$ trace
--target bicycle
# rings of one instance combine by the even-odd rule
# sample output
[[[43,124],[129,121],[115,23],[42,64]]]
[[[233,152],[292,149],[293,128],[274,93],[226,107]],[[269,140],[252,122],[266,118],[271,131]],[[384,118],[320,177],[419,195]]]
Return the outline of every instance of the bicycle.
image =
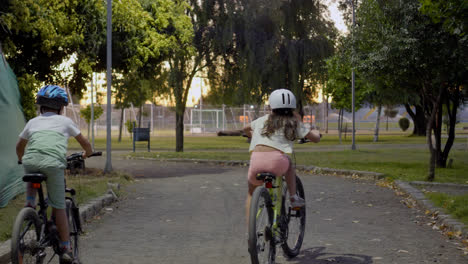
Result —
[[[275,263],[276,251],[276,246],[280,244],[284,253],[288,258],[294,258],[299,254],[304,238],[306,219],[306,207],[302,207],[292,208],[290,203],[288,189],[283,176],[279,177],[271,173],[265,172],[256,174],[256,179],[264,182],[263,186],[257,187],[253,193],[251,201],[249,217],[249,244],[248,246],[252,264],[266,263],[270,264]],[[304,189],[300,179],[296,174],[296,194],[305,200]],[[302,139],[298,142],[301,144],[308,142],[308,140]]]
[[[48,206],[47,200],[42,189],[42,184],[48,177],[41,173],[30,173],[24,175],[23,181],[32,183],[33,188],[37,189],[39,200],[38,204],[39,210],[30,207],[26,207],[21,210],[16,218],[13,228],[11,243],[11,261],[13,264],[32,263],[39,264],[43,263],[47,255],[46,249],[51,247],[54,253],[48,262],[49,264],[55,256],[63,253],[59,245],[59,234],[54,219],[48,220],[47,210]],[[66,197],[66,213],[68,218],[70,234],[70,242],[74,257],[73,264],[79,264],[79,236],[82,232],[79,210],[75,197],[76,191],[72,188],[65,187]],[[67,157],[67,164],[79,160],[83,162],[82,153],[75,153]],[[90,156],[101,156],[103,152],[95,152]]]

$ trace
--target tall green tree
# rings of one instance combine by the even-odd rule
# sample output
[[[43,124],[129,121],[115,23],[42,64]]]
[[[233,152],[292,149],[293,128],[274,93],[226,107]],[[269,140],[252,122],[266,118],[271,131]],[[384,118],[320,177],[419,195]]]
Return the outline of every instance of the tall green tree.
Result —
[[[244,0],[246,1],[217,1],[219,25],[216,29],[218,33],[214,51],[217,55],[217,61],[209,67],[210,86],[212,87],[212,98],[220,104],[262,104],[273,89],[286,88],[291,90],[297,95],[299,108],[304,105],[303,100],[309,101],[315,94],[315,89],[318,83],[323,83],[323,74],[326,73],[324,59],[333,54],[333,45],[336,32],[331,22],[324,17],[326,8],[318,1],[311,0],[291,1]]]
[[[458,35],[462,37],[463,41],[468,41],[468,37],[467,33],[468,29],[468,2],[465,0],[419,0],[422,4],[421,9],[422,13],[427,15],[436,23],[442,23],[443,27],[449,32],[453,34]]]
[[[368,76],[381,76],[392,85],[379,87],[385,90],[391,89],[398,96],[418,98],[420,107],[424,112],[427,121],[426,130],[428,146],[430,153],[428,180],[433,180],[435,176],[435,166],[444,168],[455,137],[455,126],[457,110],[463,99],[463,87],[466,87],[468,75],[466,64],[468,52],[468,47],[461,37],[447,32],[441,23],[435,23],[428,17],[419,12],[421,4],[417,0],[405,1],[387,1],[367,0],[362,2],[358,10],[358,19],[359,27],[356,34],[359,45],[359,67],[361,72]],[[444,104],[449,110],[451,119],[448,139],[443,149],[441,142],[442,107]],[[431,139],[433,133],[435,137],[434,145]]]
[[[175,150],[179,152],[183,151],[184,116],[188,94],[194,76],[199,71],[203,61],[201,56],[196,56],[196,50],[194,44],[194,28],[190,16],[191,8],[188,2],[184,0],[171,1],[167,0],[162,0],[155,3],[148,2],[146,8],[152,17],[156,18],[163,31],[170,35],[166,40],[170,45],[166,51],[165,58],[166,67],[161,68],[162,72],[153,72],[149,69],[147,74],[152,74],[152,79],[160,87],[156,90],[161,94],[168,96],[175,103],[176,121],[176,146]],[[161,17],[161,13],[166,14]]]
[[[34,93],[41,82],[53,82],[60,77],[60,73],[53,69],[72,55],[82,40],[82,35],[77,30],[79,19],[76,10],[79,1],[40,0],[20,1],[4,1],[0,4],[0,41],[10,65],[17,76],[21,95],[21,100],[26,118],[29,119],[35,116]]]

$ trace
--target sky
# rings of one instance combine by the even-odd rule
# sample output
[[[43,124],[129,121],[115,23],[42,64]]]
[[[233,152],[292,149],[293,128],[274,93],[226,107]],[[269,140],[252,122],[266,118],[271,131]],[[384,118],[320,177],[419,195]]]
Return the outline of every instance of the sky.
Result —
[[[338,4],[336,0],[324,0],[325,5],[327,6],[330,12],[330,16],[331,18],[335,23],[336,28],[340,31],[344,33],[347,32],[347,28],[344,22],[342,14],[338,9]]]

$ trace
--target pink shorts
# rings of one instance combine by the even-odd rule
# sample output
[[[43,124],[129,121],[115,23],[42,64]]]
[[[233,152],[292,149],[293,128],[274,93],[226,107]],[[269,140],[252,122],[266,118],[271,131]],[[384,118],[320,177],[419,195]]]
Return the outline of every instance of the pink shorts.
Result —
[[[267,172],[272,173],[277,176],[280,175],[280,176],[285,175],[290,167],[290,160],[288,156],[279,151],[271,151],[269,152],[252,152],[250,162],[250,166],[248,172],[248,181],[252,184],[258,186],[263,184],[263,182],[256,179],[256,174],[263,172]]]

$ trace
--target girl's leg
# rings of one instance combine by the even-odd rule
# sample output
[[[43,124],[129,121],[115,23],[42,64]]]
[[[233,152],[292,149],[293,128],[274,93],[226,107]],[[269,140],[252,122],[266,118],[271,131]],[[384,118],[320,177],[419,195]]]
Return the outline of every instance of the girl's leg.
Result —
[[[248,183],[248,192],[246,202],[246,223],[248,228],[249,219],[250,207],[252,195],[254,191],[259,185],[255,185],[249,182]]]
[[[289,166],[288,169],[285,174],[285,178],[288,188],[288,190],[291,196],[295,194],[296,192],[296,173],[295,168],[292,162],[289,157],[289,156],[284,155],[286,156],[289,162]]]

